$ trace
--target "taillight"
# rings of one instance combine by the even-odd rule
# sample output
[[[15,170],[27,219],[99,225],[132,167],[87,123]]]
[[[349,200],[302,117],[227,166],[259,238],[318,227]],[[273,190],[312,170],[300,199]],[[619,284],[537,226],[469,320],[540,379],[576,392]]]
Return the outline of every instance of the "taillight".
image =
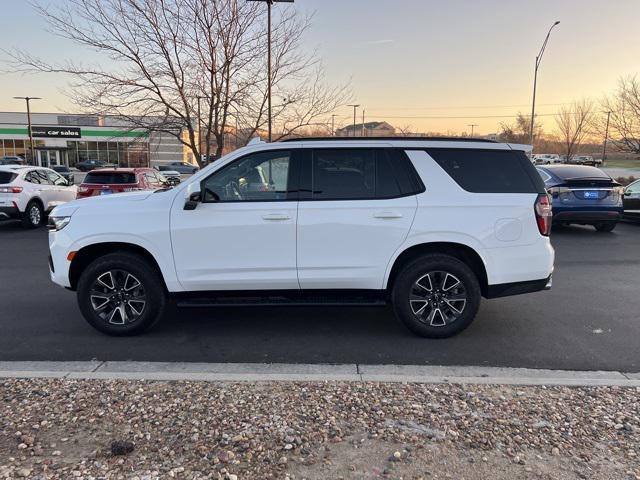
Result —
[[[23,190],[23,188],[18,186],[14,186],[12,187],[0,187],[0,193],[21,193]]]
[[[86,193],[89,189],[88,187],[80,185],[77,189],[77,192],[82,193]]]
[[[546,194],[539,194],[536,200],[534,208],[536,219],[540,234],[546,236],[550,236],[552,221],[552,208],[550,196]]]

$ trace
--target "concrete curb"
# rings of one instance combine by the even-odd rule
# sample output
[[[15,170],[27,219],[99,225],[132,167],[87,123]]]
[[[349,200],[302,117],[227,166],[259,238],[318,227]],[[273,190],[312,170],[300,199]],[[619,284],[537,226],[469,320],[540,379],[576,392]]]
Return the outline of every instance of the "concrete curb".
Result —
[[[331,381],[425,383],[528,385],[609,386],[640,387],[640,374],[609,371],[573,371],[463,366],[376,365],[342,364],[338,365],[294,364],[233,364],[138,362],[101,362],[96,360],[84,362],[0,362],[0,378],[38,378],[190,381],[298,381]]]

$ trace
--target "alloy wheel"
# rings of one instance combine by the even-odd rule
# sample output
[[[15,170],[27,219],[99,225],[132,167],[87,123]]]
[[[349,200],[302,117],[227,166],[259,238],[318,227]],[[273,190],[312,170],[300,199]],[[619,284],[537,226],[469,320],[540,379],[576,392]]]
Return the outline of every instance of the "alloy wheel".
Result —
[[[124,270],[116,269],[107,271],[99,275],[93,283],[90,290],[90,299],[93,310],[103,321],[115,325],[126,325],[137,321],[144,312],[147,301],[144,286],[138,278]]]
[[[467,301],[467,294],[465,286],[457,276],[445,271],[432,271],[421,277],[413,283],[409,296],[411,310],[416,318],[421,322],[434,327],[444,327],[454,322],[463,314]]]
[[[35,205],[32,205],[29,211],[29,221],[30,219],[32,225],[37,226],[35,225],[40,225],[42,219],[40,210],[38,206],[34,204]]]

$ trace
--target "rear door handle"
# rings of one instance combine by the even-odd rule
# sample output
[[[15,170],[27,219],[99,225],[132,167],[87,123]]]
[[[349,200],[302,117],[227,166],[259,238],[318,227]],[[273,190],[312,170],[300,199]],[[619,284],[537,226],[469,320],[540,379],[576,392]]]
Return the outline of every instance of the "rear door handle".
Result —
[[[288,214],[284,213],[269,213],[271,214],[266,214],[261,217],[265,220],[272,221],[277,221],[288,220],[291,218]]]
[[[390,219],[394,219],[401,218],[404,216],[403,215],[397,212],[387,211],[383,211],[379,212],[375,212],[373,216],[375,217],[373,218]]]

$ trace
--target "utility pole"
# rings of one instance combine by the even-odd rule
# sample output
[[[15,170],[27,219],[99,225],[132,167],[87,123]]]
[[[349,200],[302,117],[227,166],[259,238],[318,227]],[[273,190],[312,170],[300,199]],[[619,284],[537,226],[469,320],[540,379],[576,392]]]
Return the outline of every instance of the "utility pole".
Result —
[[[602,161],[603,167],[606,160],[606,154],[607,148],[608,136],[610,121],[611,111],[607,111],[607,117],[605,133],[603,147]]]
[[[294,3],[294,0],[246,0],[249,1],[256,1],[265,2],[267,5],[267,50],[268,50],[267,55],[268,56],[267,63],[267,72],[268,80],[267,78],[268,114],[268,141],[272,143],[272,63],[271,59],[272,55],[271,52],[272,48],[271,44],[272,30],[271,12],[273,3]]]
[[[331,135],[334,136],[335,136],[335,120],[336,114],[332,114],[331,117],[332,121],[331,126]]]
[[[362,112],[362,131],[361,136],[364,137],[365,135],[365,109],[363,109]]]
[[[358,104],[351,104],[346,106],[353,107],[354,111],[353,112],[353,135],[355,138],[356,134],[356,109],[361,106]]]
[[[28,124],[28,132],[30,147],[31,161],[34,166],[35,164],[35,153],[32,132],[32,125],[30,111],[30,100],[38,100],[42,98],[38,97],[28,97],[30,96],[21,97],[17,96],[12,98],[17,99],[21,99],[26,101],[27,116]]]
[[[530,129],[530,143],[533,147],[534,126],[535,122],[535,107],[536,97],[537,77],[537,73],[552,30],[556,26],[561,23],[557,20],[550,28],[544,41],[540,51],[535,61],[534,80],[533,90],[532,109]]]
[[[207,97],[198,96],[197,99],[197,110],[198,120],[197,124],[198,134],[198,152],[200,156],[200,162],[197,163],[203,162],[202,161],[202,139],[201,116],[201,99],[205,98]],[[206,160],[208,161],[208,157]]]
[[[471,132],[470,137],[473,138],[474,136],[474,128],[480,125],[476,124],[469,124],[468,127],[471,127]]]

